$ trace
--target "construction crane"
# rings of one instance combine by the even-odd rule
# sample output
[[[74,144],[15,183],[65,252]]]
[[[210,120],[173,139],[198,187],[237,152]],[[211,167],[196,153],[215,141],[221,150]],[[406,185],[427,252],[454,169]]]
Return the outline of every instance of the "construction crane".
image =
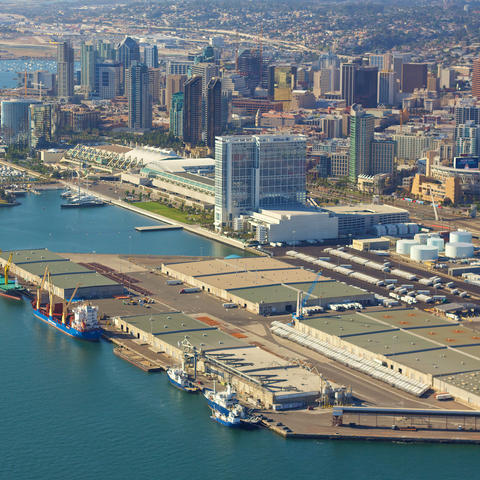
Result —
[[[68,302],[63,301],[62,319],[62,323],[65,324],[66,322],[66,316],[68,309],[72,302],[77,292],[80,285],[78,282]]]
[[[40,306],[40,300],[41,292],[43,288],[44,284],[48,274],[48,265],[45,269],[45,271],[40,285],[37,289],[36,304],[36,310],[39,310]]]
[[[13,252],[11,252],[9,256],[8,260],[4,268],[4,281],[5,285],[8,285],[8,275],[12,261],[13,256]]]
[[[431,188],[429,189],[432,203],[432,206],[434,210],[435,220],[438,221],[439,221],[439,217],[437,209],[437,206],[435,202],[434,201],[433,193]]]
[[[303,291],[299,290],[297,297],[297,307],[296,311],[292,316],[293,321],[298,320],[303,320],[304,317],[303,314],[306,303],[319,279],[322,274],[321,272],[318,272],[316,277],[312,283],[306,295],[303,298]]]

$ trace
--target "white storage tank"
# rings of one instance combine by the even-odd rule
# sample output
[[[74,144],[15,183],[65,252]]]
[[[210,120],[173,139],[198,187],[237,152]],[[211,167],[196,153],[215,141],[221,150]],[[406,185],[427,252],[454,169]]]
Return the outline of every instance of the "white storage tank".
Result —
[[[445,245],[445,256],[451,258],[459,259],[460,258],[470,258],[474,256],[474,248],[472,243],[460,242],[456,242],[454,243],[450,242]]]
[[[461,230],[457,230],[459,231],[450,232],[449,238],[449,242],[452,243],[472,243],[472,236],[471,232]]]
[[[410,252],[410,259],[421,262],[426,261],[434,260],[438,259],[438,248],[432,246],[422,245],[416,245],[411,247]]]
[[[416,240],[408,239],[401,239],[397,241],[396,246],[396,253],[402,254],[405,255],[409,255],[410,251],[413,246],[419,245],[419,244]]]
[[[438,251],[443,251],[444,249],[444,239],[438,236],[431,236],[427,241],[427,246],[437,247]]]
[[[428,235],[429,234],[423,233],[417,233],[416,235],[415,233],[414,239],[417,243],[423,245],[427,245]]]

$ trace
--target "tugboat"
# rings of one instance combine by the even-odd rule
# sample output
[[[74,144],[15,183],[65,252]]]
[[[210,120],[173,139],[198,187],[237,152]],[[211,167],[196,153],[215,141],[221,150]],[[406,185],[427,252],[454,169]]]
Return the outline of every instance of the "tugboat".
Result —
[[[167,375],[169,380],[171,384],[180,389],[189,393],[195,393],[199,391],[199,387],[195,385],[188,375],[185,370],[184,362],[182,362],[182,367],[170,368],[167,371]]]

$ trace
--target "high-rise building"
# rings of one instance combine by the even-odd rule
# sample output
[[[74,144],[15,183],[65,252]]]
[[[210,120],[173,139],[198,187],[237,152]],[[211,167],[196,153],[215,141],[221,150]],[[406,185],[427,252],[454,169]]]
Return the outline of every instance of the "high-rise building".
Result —
[[[29,144],[31,149],[42,147],[45,143],[52,141],[55,129],[54,114],[54,106],[51,104],[45,104],[39,103],[37,104],[31,104],[29,108],[30,129]]]
[[[123,41],[118,44],[116,51],[116,60],[121,64],[122,68],[121,83],[120,87],[122,94],[125,90],[126,72],[134,62],[140,62],[140,51],[138,43],[130,37],[126,36]]]
[[[456,127],[455,131],[456,153],[457,156],[465,155],[472,156],[476,156],[480,154],[480,125],[476,124],[471,120],[464,124],[460,124]]]
[[[200,62],[193,65],[190,67],[191,76],[200,76],[202,81],[202,97],[206,98],[207,91],[207,87],[211,79],[219,76],[219,69],[218,65],[211,63]]]
[[[395,148],[395,142],[392,140],[373,140],[371,146],[371,162],[368,174],[371,175],[384,174],[382,173],[392,174],[393,172]]]
[[[167,64],[166,75],[188,75],[189,70],[194,63],[193,60],[186,60],[180,61],[170,60]]]
[[[183,137],[185,142],[195,145],[202,141],[202,77],[197,75],[190,78],[184,83],[184,109],[183,132]]]
[[[100,99],[110,99],[120,95],[121,72],[122,72],[121,64],[112,60],[106,60],[101,63],[97,63],[95,73],[95,91]]]
[[[283,102],[285,108],[288,108],[292,95],[292,91],[296,89],[297,81],[297,67],[289,65],[286,66],[282,65],[270,65],[268,72],[268,94],[270,99]]]
[[[472,101],[461,101],[456,105],[454,111],[456,127],[461,124],[465,124],[469,121],[473,121],[475,124],[480,124],[480,107],[476,106]]]
[[[97,60],[97,52],[95,46],[90,42],[86,43],[81,43],[81,84],[86,94],[91,94],[96,93],[96,85],[95,80],[96,72],[95,72]]]
[[[152,104],[151,97],[149,93],[149,78],[148,69],[145,64],[141,64],[134,62],[126,72],[126,91],[128,102],[128,128],[136,130],[142,130],[152,128]]]
[[[260,135],[256,136],[217,136],[215,146],[215,227],[231,226],[234,218],[262,208],[271,208],[275,209],[290,208],[304,204],[306,196],[305,170],[306,154],[306,142],[304,136]]]
[[[358,176],[362,174],[370,174],[371,149],[374,133],[374,119],[373,115],[367,114],[360,105],[353,104],[351,108],[350,129],[350,149],[349,172],[349,182],[356,183]]]
[[[72,97],[74,92],[74,51],[70,44],[71,43],[67,41],[57,43],[57,96],[64,99],[68,99]]]
[[[237,70],[239,74],[245,77],[247,85],[252,95],[258,85],[259,86],[261,82],[262,70],[262,60],[260,52],[258,49],[245,49],[238,55]]]
[[[218,78],[212,78],[209,83],[207,88],[206,115],[206,145],[212,149],[215,147],[215,137],[221,135],[222,131],[222,91],[221,80]]]
[[[101,40],[97,42],[97,46],[96,48],[99,61],[115,60],[116,56],[115,48],[114,44]]]
[[[320,125],[321,125],[322,132],[326,138],[340,138],[343,136],[342,131],[342,117],[332,115],[328,115],[321,119]]]
[[[402,66],[404,63],[408,63],[410,61],[411,55],[407,53],[393,53],[392,55],[391,53],[392,63],[392,68],[398,79],[401,79],[402,75]]]
[[[377,93],[378,67],[359,66],[354,73],[354,103],[360,104],[365,108],[375,108],[377,105]]]
[[[150,68],[158,68],[159,64],[158,59],[158,49],[156,45],[146,45],[144,48],[143,57],[144,55],[144,63]]]
[[[20,144],[25,145],[28,143],[29,129],[29,107],[32,101],[20,99],[15,99],[13,100],[4,100],[1,102],[0,111],[1,115],[0,130],[1,135],[7,144]]]
[[[401,84],[401,88],[402,92],[407,93],[412,93],[416,89],[423,89],[427,88],[427,77],[428,71],[427,64],[415,63],[403,63],[402,66]]]
[[[354,92],[355,72],[357,67],[356,64],[350,63],[341,64],[341,79],[340,77],[341,98],[346,101],[346,106],[350,106],[355,103],[354,100]]]
[[[174,74],[170,75],[167,75],[166,80],[166,106],[169,111],[170,108],[173,94],[184,91],[184,85],[187,79],[187,75],[179,74]]]
[[[170,128],[169,130],[171,134],[178,138],[183,138],[183,127],[184,105],[184,92],[177,92],[172,95],[169,122],[170,120]]]
[[[471,83],[472,87],[472,94],[476,99],[480,98],[480,58],[478,58],[473,60],[472,79]]]
[[[455,70],[451,68],[446,68],[441,65],[439,65],[437,69],[437,75],[439,79],[439,89],[449,89],[454,87],[455,83]]]
[[[394,72],[382,71],[378,71],[378,85],[377,104],[382,105],[386,105],[391,106],[395,104],[396,90],[396,76]]]
[[[163,98],[164,94],[163,93],[165,89],[165,76],[159,68],[149,68],[149,85],[150,93],[152,100],[154,104],[162,103]]]

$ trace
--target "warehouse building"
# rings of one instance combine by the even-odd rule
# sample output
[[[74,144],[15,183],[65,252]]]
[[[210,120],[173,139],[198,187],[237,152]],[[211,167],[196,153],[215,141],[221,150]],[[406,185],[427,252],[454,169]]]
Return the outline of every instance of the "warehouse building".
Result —
[[[421,310],[400,308],[386,311],[361,312],[337,315],[319,315],[296,323],[295,329],[310,338],[342,350],[360,361],[372,361],[381,369],[400,375],[406,380],[426,384],[438,391],[451,393],[458,401],[474,407],[480,407],[480,336],[474,331],[458,323],[451,323]]]
[[[107,298],[124,293],[124,287],[117,282],[73,262],[57,254],[44,249],[28,249],[30,250],[4,251],[0,253],[0,266],[5,267],[12,252],[13,254],[10,269],[10,275],[18,277],[28,282],[36,285],[40,284],[47,268],[51,279],[54,295],[60,298],[69,299],[78,287],[75,298],[81,299]],[[44,288],[48,290],[48,281]]]
[[[230,381],[239,393],[253,405],[280,409],[290,407],[294,403],[301,407],[313,402],[319,396],[320,378],[300,366],[292,364],[256,346],[241,340],[245,335],[237,333],[237,338],[222,331],[215,326],[219,323],[210,317],[202,316],[195,318],[180,312],[166,312],[145,315],[114,317],[112,321],[117,328],[136,337],[138,341],[147,343],[154,351],[166,354],[172,358],[174,364],[180,364],[184,358],[186,353],[196,351],[197,355],[197,368],[199,372],[213,375],[223,381]]]
[[[357,302],[367,305],[376,305],[374,295],[359,288],[347,285],[316,274],[269,257],[259,257],[255,258],[220,259],[192,262],[186,262],[162,265],[162,273],[184,282],[216,296],[227,302],[236,304],[254,313],[262,315],[274,315],[291,313],[296,310],[297,299],[300,292],[307,292],[312,288],[311,294],[306,300],[305,306],[326,306],[331,303]]]

